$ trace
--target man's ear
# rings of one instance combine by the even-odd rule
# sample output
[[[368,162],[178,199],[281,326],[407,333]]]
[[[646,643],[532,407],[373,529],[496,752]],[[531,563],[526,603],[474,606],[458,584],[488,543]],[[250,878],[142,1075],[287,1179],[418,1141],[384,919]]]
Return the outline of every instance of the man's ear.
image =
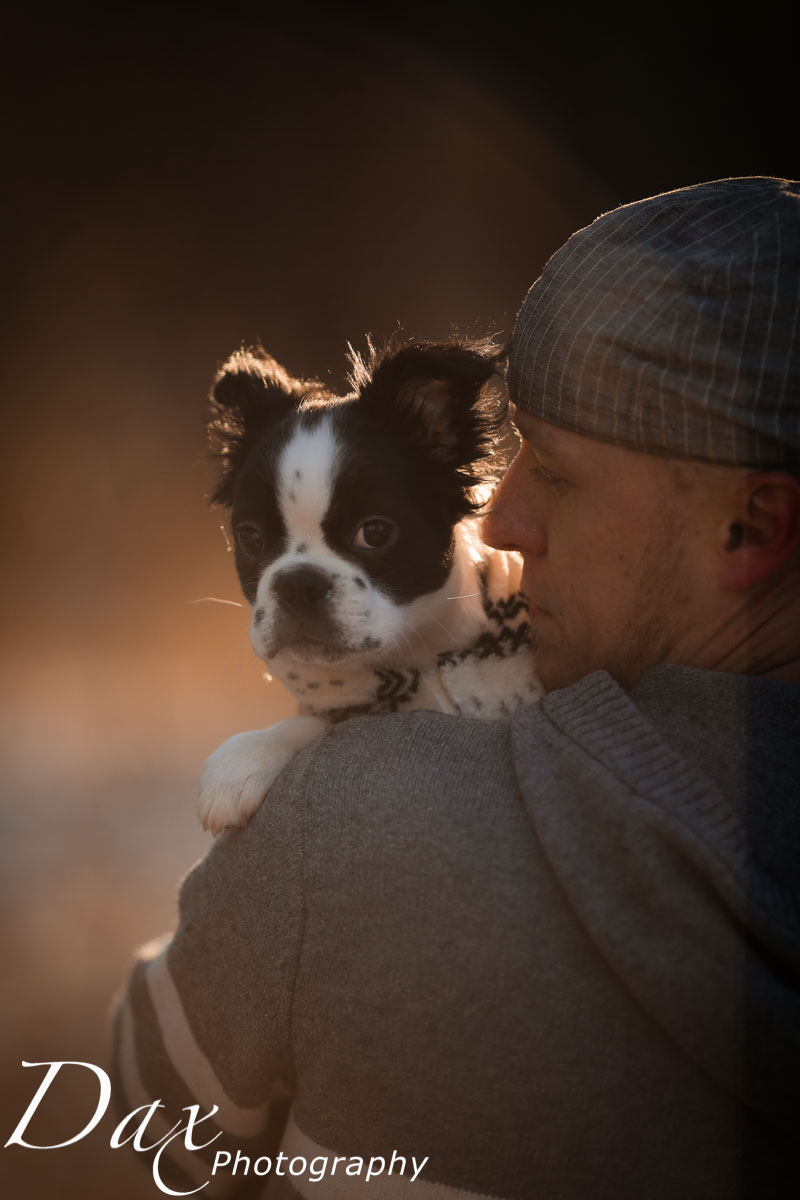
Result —
[[[735,514],[720,531],[720,553],[722,560],[721,584],[728,591],[745,591],[766,579],[795,557],[800,559],[800,479],[788,473],[775,471],[749,475],[737,493]]]
[[[414,342],[377,352],[371,347],[367,362],[354,354],[351,379],[360,401],[378,423],[394,430],[405,442],[416,445],[432,458],[453,469],[466,468],[490,454],[495,435],[505,416],[506,404],[484,386],[496,374],[503,354],[493,342],[486,339],[473,341],[457,340],[445,343]]]
[[[209,416],[207,426],[210,443],[221,463],[221,474],[211,502],[231,505],[235,477],[254,441],[274,422],[298,404],[304,393],[303,384],[291,378],[284,369],[260,347],[241,347],[225,362],[217,374],[211,391]]]

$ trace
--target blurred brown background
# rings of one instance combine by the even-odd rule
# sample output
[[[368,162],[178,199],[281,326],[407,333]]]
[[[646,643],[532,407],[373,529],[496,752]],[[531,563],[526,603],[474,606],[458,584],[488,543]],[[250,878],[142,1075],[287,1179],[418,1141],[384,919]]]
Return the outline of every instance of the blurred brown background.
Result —
[[[173,925],[176,882],[207,846],[192,809],[203,758],[224,738],[292,711],[277,685],[267,686],[249,648],[246,610],[201,598],[240,599],[219,522],[204,502],[211,478],[202,422],[204,398],[216,366],[242,339],[258,339],[292,370],[343,384],[345,343],[402,329],[425,336],[510,330],[516,308],[551,251],[603,209],[650,193],[728,174],[798,174],[782,130],[789,101],[788,44],[780,9],[761,6],[757,25],[739,28],[714,13],[662,13],[657,27],[636,13],[592,17],[578,10],[470,4],[371,7],[303,4],[124,4],[103,15],[87,6],[35,6],[2,17],[4,60],[2,401],[4,406],[2,652],[2,879],[3,1019],[0,1031],[0,1132],[6,1141],[44,1073],[21,1068],[21,1059],[106,1062],[106,1012],[136,944]],[[151,1197],[160,1194],[134,1158],[108,1149],[109,1123],[74,1147],[50,1152],[0,1151],[0,1191],[8,1198]],[[29,1131],[31,1140],[64,1140],[89,1116],[93,1095],[75,1078]]]

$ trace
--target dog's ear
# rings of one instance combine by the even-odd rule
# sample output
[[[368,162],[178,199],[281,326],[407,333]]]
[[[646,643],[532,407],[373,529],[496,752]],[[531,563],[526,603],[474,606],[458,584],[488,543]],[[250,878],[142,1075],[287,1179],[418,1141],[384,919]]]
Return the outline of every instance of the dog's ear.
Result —
[[[305,393],[303,383],[290,377],[286,371],[260,347],[241,347],[225,362],[217,374],[211,391],[209,416],[207,426],[210,443],[221,463],[221,476],[212,497],[212,503],[231,504],[235,477],[254,441],[273,423],[297,405]]]
[[[443,343],[411,342],[377,352],[370,343],[368,357],[364,359],[354,353],[351,380],[361,402],[381,424],[393,426],[405,441],[411,441],[437,461],[453,469],[467,469],[490,455],[498,431],[504,419],[507,405],[497,394],[492,395],[486,385],[496,375],[505,353],[489,339],[468,341],[459,340]],[[465,476],[465,482],[479,482],[479,477]]]

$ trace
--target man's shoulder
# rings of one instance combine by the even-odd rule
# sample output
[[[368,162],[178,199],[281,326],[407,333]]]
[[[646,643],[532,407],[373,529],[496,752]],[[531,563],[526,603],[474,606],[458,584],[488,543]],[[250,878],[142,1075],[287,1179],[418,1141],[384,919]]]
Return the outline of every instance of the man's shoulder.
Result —
[[[421,754],[450,752],[453,748],[479,744],[484,751],[507,744],[508,722],[502,719],[482,720],[423,709],[374,716],[358,717],[331,726],[319,743],[321,749],[324,745],[326,754],[357,754],[361,747],[365,756],[391,748],[392,755],[416,757]]]
[[[443,799],[450,794],[495,794],[512,785],[509,722],[500,720],[482,721],[421,710],[378,716],[356,717],[333,726],[289,766],[278,782],[282,788],[295,793],[299,788],[308,800],[319,796],[328,807],[342,797],[351,805],[362,802],[373,806],[418,800]]]
[[[306,800],[320,794],[328,805],[342,794],[351,803],[360,796],[374,806],[383,798],[402,794],[406,800],[434,796],[444,801],[449,794],[497,796],[507,789],[518,790],[518,776],[527,774],[531,763],[537,775],[546,776],[549,761],[562,757],[552,730],[561,729],[578,752],[586,739],[589,759],[597,755],[599,746],[624,755],[627,745],[640,746],[642,727],[648,720],[629,696],[606,672],[596,672],[565,689],[552,693],[539,702],[522,706],[507,719],[481,720],[425,710],[404,711],[381,716],[354,717],[332,726],[289,765],[277,783],[282,792]]]
[[[290,806],[382,810],[405,806],[454,808],[469,803],[480,806],[531,795],[559,794],[566,788],[599,795],[600,780],[614,780],[615,788],[645,794],[685,787],[691,795],[720,785],[726,793],[730,766],[739,763],[735,752],[752,728],[752,688],[743,680],[719,673],[663,666],[650,671],[630,693],[601,670],[520,710],[509,720],[478,720],[422,710],[353,718],[333,726],[285,768],[265,806]],[[757,687],[760,708],[772,711],[771,690]]]
[[[547,695],[538,707],[538,715],[578,747],[583,745],[599,760],[632,754],[637,758],[649,748],[658,754],[658,744],[670,745],[717,779],[720,764],[731,763],[745,745],[766,744],[797,748],[800,717],[800,687],[764,678],[664,663],[648,671],[630,691],[623,688],[605,671],[596,671],[575,684]],[[527,713],[522,722],[532,725]]]
[[[781,795],[794,796],[800,760],[800,686],[762,677],[668,665],[647,672],[630,696],[647,718],[661,730],[663,738],[702,768],[728,796],[743,801],[747,795],[751,803],[766,789],[763,799],[770,804]]]

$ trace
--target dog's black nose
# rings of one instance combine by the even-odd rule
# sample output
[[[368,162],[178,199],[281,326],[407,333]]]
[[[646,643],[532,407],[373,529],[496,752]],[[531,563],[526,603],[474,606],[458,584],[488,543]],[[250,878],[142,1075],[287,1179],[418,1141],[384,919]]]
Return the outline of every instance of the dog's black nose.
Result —
[[[305,612],[316,610],[326,598],[332,589],[332,583],[328,576],[318,569],[308,566],[301,566],[281,573],[273,580],[272,587],[284,609],[290,612]]]

